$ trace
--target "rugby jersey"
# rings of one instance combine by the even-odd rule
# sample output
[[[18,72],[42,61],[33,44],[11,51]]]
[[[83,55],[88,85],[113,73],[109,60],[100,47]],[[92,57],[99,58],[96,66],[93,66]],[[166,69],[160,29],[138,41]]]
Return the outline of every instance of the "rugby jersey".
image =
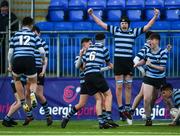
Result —
[[[149,59],[151,62],[153,64],[157,66],[161,66],[166,67],[167,59],[167,52],[164,50],[163,50],[160,48],[158,52],[155,54],[151,53],[151,50],[148,51],[145,57],[145,60]],[[166,75],[166,71],[167,70],[163,71],[158,70],[146,65],[146,75],[147,77],[156,78],[164,78]]]
[[[10,43],[10,48],[14,49],[13,50],[13,56],[14,58],[19,57],[33,56],[34,58],[34,53],[36,49],[37,49],[42,46],[41,45],[40,38],[33,33],[28,27],[23,27],[22,30],[19,31],[15,33],[13,37],[11,38]]]
[[[84,71],[80,70],[80,83],[84,83],[85,82],[84,77]],[[75,60],[74,64],[75,63],[76,66],[77,60],[78,60],[80,56],[76,56]],[[81,60],[82,65],[83,63],[82,58]]]
[[[96,72],[100,72],[100,68],[103,66],[104,62],[110,62],[110,58],[108,49],[100,43],[96,43],[93,45],[91,45],[83,56],[83,62],[85,63],[85,67],[84,74],[86,75],[88,73]]]
[[[146,54],[150,49],[150,45],[147,43],[145,43],[143,48],[141,49],[140,50],[137,54],[136,56],[140,58],[140,59],[144,59]]]
[[[108,31],[112,34],[114,35],[114,45],[115,43],[114,56],[117,57],[125,57],[132,58],[133,56],[133,46],[135,42],[135,38],[139,36],[139,35],[143,33],[143,27],[139,28],[134,28],[132,29],[130,28],[126,31],[125,32],[121,30],[121,28],[116,26],[108,25]]]
[[[35,52],[35,57],[36,67],[40,68],[43,67],[42,61],[42,57],[38,49],[36,49]],[[40,45],[44,48],[46,55],[47,59],[49,55],[49,48],[45,41],[46,40],[40,39],[42,45]]]
[[[173,101],[175,105],[176,108],[180,108],[180,89],[173,89],[173,94],[172,95]]]

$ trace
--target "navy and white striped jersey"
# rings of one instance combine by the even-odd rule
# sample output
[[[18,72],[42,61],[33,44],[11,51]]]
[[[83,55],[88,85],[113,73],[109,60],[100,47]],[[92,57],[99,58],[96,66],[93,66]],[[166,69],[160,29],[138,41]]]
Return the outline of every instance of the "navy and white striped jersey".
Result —
[[[108,49],[100,43],[96,43],[93,45],[91,45],[83,56],[83,62],[85,63],[85,67],[84,74],[86,75],[88,73],[96,72],[100,72],[100,68],[102,67],[105,62],[108,62],[106,63],[110,62],[110,58]]]
[[[41,48],[41,43],[39,37],[34,34],[29,28],[25,27],[23,27],[22,30],[16,32],[12,38],[11,37],[10,44],[10,48],[14,49],[13,50],[13,56],[14,58],[19,57],[32,56],[34,57],[35,50],[39,48],[40,46]]]
[[[36,49],[35,52],[35,57],[36,67],[42,68],[41,67],[43,66],[42,61],[42,57],[38,49]],[[40,39],[41,41],[42,47],[44,48],[46,55],[47,59],[49,55],[49,48],[45,41],[46,40]]]
[[[139,36],[139,35],[143,33],[143,27],[141,28],[132,28],[134,29],[129,28],[128,31],[125,32],[121,30],[121,28],[116,26],[108,25],[108,31],[112,34],[114,35],[114,42],[115,46],[114,55],[116,57],[127,57],[131,58],[133,55],[133,46],[135,42],[135,38]]]
[[[180,89],[173,89],[173,93],[172,96],[174,104],[174,105],[176,108],[180,108]]]
[[[145,43],[143,48],[141,49],[140,50],[137,54],[136,56],[140,58],[140,59],[144,59],[145,57],[145,56],[150,49],[150,45],[147,43]]]
[[[165,50],[159,49],[159,51],[155,54],[152,53],[151,50],[148,51],[145,57],[146,61],[148,58],[151,62],[153,64],[157,66],[161,66],[166,67],[167,60],[168,56],[167,58],[167,52]],[[161,71],[153,68],[149,66],[146,66],[146,75],[147,77],[156,78],[164,78],[166,75],[166,71]]]
[[[85,82],[84,77],[85,77],[84,72],[85,71],[80,70],[80,83],[84,83]],[[78,59],[79,59],[80,56],[76,56],[74,64],[75,63],[76,64]],[[83,61],[81,60],[82,65],[83,65]]]

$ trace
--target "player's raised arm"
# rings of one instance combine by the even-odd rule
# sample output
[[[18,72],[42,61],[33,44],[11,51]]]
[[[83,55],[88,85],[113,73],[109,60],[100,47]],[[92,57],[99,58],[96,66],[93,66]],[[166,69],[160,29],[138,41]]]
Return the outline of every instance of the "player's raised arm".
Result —
[[[88,14],[92,16],[93,20],[100,26],[106,30],[108,29],[107,24],[105,23],[101,20],[93,13],[93,9],[91,8],[88,9]]]
[[[149,21],[147,25],[144,26],[143,31],[144,32],[148,31],[152,26],[155,22],[158,17],[158,16],[160,12],[158,9],[154,9],[154,14],[153,18]]]

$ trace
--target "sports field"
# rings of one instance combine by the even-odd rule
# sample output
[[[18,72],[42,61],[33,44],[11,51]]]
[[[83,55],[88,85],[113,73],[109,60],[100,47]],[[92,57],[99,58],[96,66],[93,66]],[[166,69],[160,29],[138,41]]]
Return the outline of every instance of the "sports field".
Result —
[[[71,121],[65,129],[60,128],[60,122],[58,121],[54,121],[53,125],[49,127],[46,126],[45,121],[33,121],[30,125],[26,127],[22,126],[22,121],[19,121],[17,126],[16,126],[12,128],[5,128],[4,126],[0,125],[0,135],[165,135],[172,135],[170,136],[176,135],[180,135],[180,126],[173,127],[169,126],[168,127],[168,122],[162,121],[155,121],[153,122],[153,126],[149,127],[144,126],[144,122],[142,121],[136,121],[132,126],[128,126],[125,122],[118,122],[121,126],[117,128],[105,129],[98,129],[98,125],[96,121],[89,121],[85,120],[87,121]]]

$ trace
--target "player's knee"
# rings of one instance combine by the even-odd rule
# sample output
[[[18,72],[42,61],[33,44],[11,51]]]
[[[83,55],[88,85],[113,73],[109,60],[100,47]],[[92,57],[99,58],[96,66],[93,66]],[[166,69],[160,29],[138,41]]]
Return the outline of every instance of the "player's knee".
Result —
[[[151,100],[150,99],[146,97],[145,99],[144,97],[144,103],[149,104],[150,104]]]
[[[117,91],[122,91],[123,81],[124,80],[116,80],[116,85]]]

